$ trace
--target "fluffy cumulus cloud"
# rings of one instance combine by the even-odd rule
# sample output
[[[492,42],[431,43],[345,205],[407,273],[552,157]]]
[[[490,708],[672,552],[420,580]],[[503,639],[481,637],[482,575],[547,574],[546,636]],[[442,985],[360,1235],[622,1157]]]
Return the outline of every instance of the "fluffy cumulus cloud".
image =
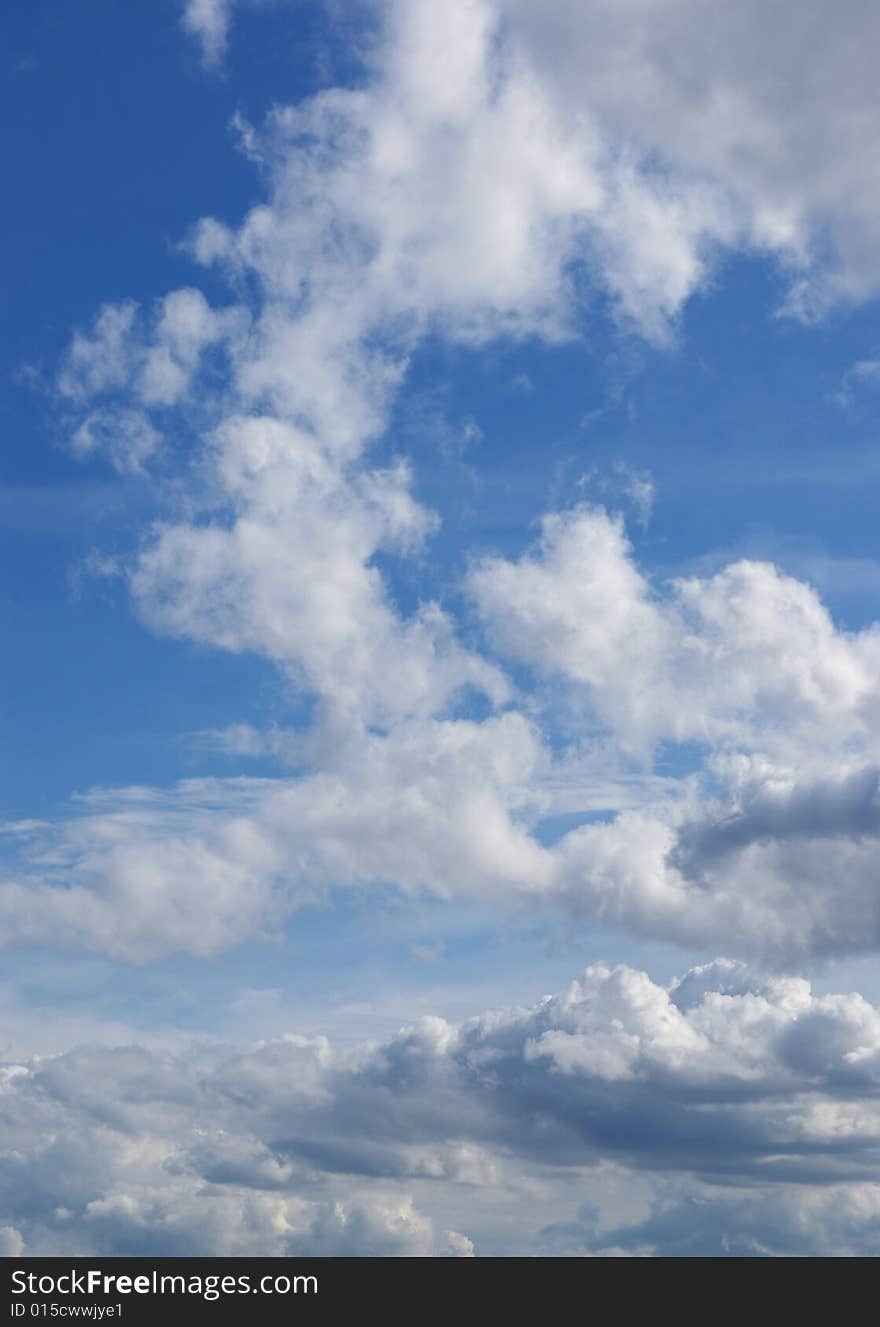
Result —
[[[310,687],[323,707],[313,728],[287,737],[287,758],[311,769],[295,778],[193,780],[170,793],[137,788],[86,797],[70,820],[15,835],[21,846],[0,889],[0,923],[4,940],[75,944],[141,960],[179,949],[207,955],[277,927],[292,912],[338,888],[387,887],[521,907],[563,909],[649,937],[706,947],[721,933],[732,950],[781,964],[816,954],[862,953],[880,941],[880,912],[875,883],[880,814],[877,738],[877,631],[839,632],[811,588],[763,564],[737,563],[708,578],[653,586],[636,566],[619,520],[596,508],[547,518],[541,543],[514,562],[492,557],[473,566],[468,587],[500,656],[530,666],[537,678],[526,716],[499,668],[457,645],[451,625],[436,606],[402,621],[386,598],[368,553],[384,536],[411,538],[421,519],[397,473],[362,475],[349,487],[291,427],[254,418],[230,424],[214,438],[229,493],[243,489],[260,516],[244,508],[231,528],[166,527],[143,555],[131,579],[143,611],[155,625],[230,648],[261,650]],[[563,705],[580,729],[587,759],[556,754],[539,721]],[[685,742],[702,753],[702,770],[676,778],[649,775],[658,754]],[[482,690],[502,711],[480,721],[447,713],[457,692]],[[587,818],[547,847],[540,824],[562,807]],[[618,772],[628,766],[643,773],[636,800]],[[608,784],[597,821],[595,778],[604,765]]]
[[[502,899],[513,887],[528,895],[547,874],[546,854],[513,817],[515,806],[528,798],[528,778],[539,755],[533,734],[519,716],[510,714],[479,724],[467,720],[415,722],[397,727],[393,736],[339,741],[332,764],[325,751],[325,768],[308,778],[285,780],[194,780],[166,793],[140,788],[85,798],[79,816],[61,825],[20,832],[17,874],[0,887],[0,924],[5,940],[83,946],[140,962],[180,949],[203,955],[216,953],[274,926],[298,906],[319,901],[331,887],[388,883],[410,892]]]
[[[765,564],[739,562],[710,577],[655,586],[636,564],[619,519],[597,508],[549,514],[537,549],[474,564],[466,586],[485,628],[488,654],[463,643],[456,616],[431,597],[405,612],[395,603],[383,565],[425,552],[440,519],[416,500],[409,463],[371,460],[416,343],[429,331],[472,346],[500,337],[570,338],[578,327],[584,282],[603,289],[625,324],[662,339],[720,243],[766,243],[805,263],[814,199],[765,199],[759,160],[736,176],[734,141],[715,163],[682,149],[673,127],[690,103],[676,81],[685,65],[661,58],[676,33],[694,28],[693,5],[667,5],[623,18],[606,6],[551,6],[540,28],[521,6],[463,0],[452,5],[388,4],[362,86],[323,91],[295,108],[277,108],[259,130],[239,122],[243,146],[262,165],[268,196],[235,228],[207,218],[192,231],[191,253],[254,297],[215,309],[195,287],[174,291],[145,311],[130,302],[107,306],[73,339],[57,380],[76,454],[135,472],[181,464],[163,438],[191,436],[196,459],[165,518],[148,533],[125,572],[137,613],[153,630],[267,658],[316,702],[316,725],[287,744],[304,777],[251,786],[245,780],[105,795],[44,835],[31,836],[0,890],[4,937],[90,945],[120,955],[215,951],[267,928],[332,887],[375,885],[563,907],[646,934],[705,945],[722,928],[732,947],[776,958],[865,948],[880,938],[873,886],[878,632],[841,633],[812,589]],[[553,779],[568,778],[566,811],[590,813],[595,797],[570,772],[606,761],[610,782],[629,772],[644,778],[642,802],[607,798],[605,823],[583,824],[548,849],[536,829],[554,809]],[[719,135],[738,105],[768,115],[760,67],[746,95],[750,24],[737,18],[715,120]],[[632,70],[667,113],[623,124],[607,69]],[[692,744],[702,753],[702,774],[650,782],[652,763],[663,745]],[[219,55],[231,7],[188,5],[185,22]],[[563,46],[606,74],[586,80],[546,73]],[[560,705],[560,681],[569,704],[567,754],[542,725]],[[537,687],[525,702],[503,670],[529,667]],[[466,717],[475,699],[491,712],[486,720]]]
[[[782,758],[847,746],[867,753],[877,747],[879,631],[876,625],[856,634],[839,633],[813,588],[779,572],[772,564],[742,561],[725,567],[710,579],[687,579],[657,588],[638,569],[620,519],[599,508],[580,508],[546,517],[539,546],[514,562],[488,557],[470,575],[471,592],[498,648],[545,675],[565,678],[586,692],[599,723],[635,752],[647,750],[661,741],[695,741],[723,748],[739,747]]]
[[[861,1176],[880,1139],[876,1094],[880,1063],[880,1013],[858,995],[815,996],[802,979],[761,977],[723,959],[663,988],[632,968],[593,967],[566,991],[529,1008],[492,1012],[455,1026],[432,1017],[384,1042],[340,1052],[323,1040],[294,1035],[244,1046],[202,1045],[180,1057],[134,1045],[80,1050],[6,1067],[3,1106],[13,1144],[0,1171],[8,1241],[23,1240],[31,1253],[77,1249],[83,1252],[453,1254],[495,1252],[497,1209],[504,1196],[533,1192],[535,1216],[519,1233],[522,1251],[772,1252],[853,1253],[867,1249],[880,1221],[880,1191]]]
[[[740,561],[710,577],[655,586],[637,569],[620,521],[600,509],[580,509],[547,518],[539,546],[516,561],[486,558],[470,572],[470,591],[500,653],[529,665],[546,684],[566,683],[585,707],[588,725],[637,757],[649,759],[660,743],[697,743],[705,758],[701,791],[675,805],[622,814],[613,825],[591,825],[571,832],[559,845],[562,887],[576,906],[652,931],[704,941],[722,929],[765,951],[823,952],[875,946],[880,915],[874,882],[878,823],[878,629],[839,632],[812,587],[779,573],[772,565]]]
[[[877,33],[877,15],[867,0],[778,4],[769,22],[763,5],[753,0],[718,16],[700,0],[551,1],[538,10],[526,0],[459,0],[443,7],[396,3],[373,5],[385,33],[380,62],[387,96],[368,99],[356,124],[385,148],[372,184],[408,185],[398,233],[402,239],[425,201],[431,174],[418,150],[442,145],[444,152],[433,155],[436,213],[422,217],[421,239],[439,241],[449,260],[468,256],[474,243],[488,268],[479,273],[449,261],[452,281],[496,281],[504,261],[511,291],[527,277],[551,288],[559,273],[559,255],[551,250],[543,279],[525,242],[528,220],[588,232],[591,252],[625,311],[657,331],[697,284],[713,247],[736,241],[779,253],[790,272],[789,311],[810,318],[838,299],[862,299],[878,290],[877,218],[880,202],[870,168],[880,119],[870,55]],[[217,60],[224,47],[235,0],[188,0],[183,21],[202,40],[206,59]],[[467,150],[455,142],[454,128],[467,123],[472,138]],[[362,201],[364,209],[386,206],[388,189]],[[439,48],[446,53],[442,80],[433,54]],[[394,110],[418,114],[392,123]],[[479,208],[485,189],[493,205]],[[353,103],[336,103],[347,114]]]
[[[257,270],[273,303],[245,383],[306,402],[308,388],[283,370],[292,352],[311,369],[313,409],[321,388],[357,387],[365,352],[351,350],[377,320],[395,333],[400,346],[427,326],[472,343],[499,334],[565,336],[577,325],[577,270],[585,271],[604,288],[621,314],[650,336],[660,338],[703,276],[713,247],[747,237],[746,222],[721,188],[687,173],[678,180],[659,173],[636,151],[624,153],[589,110],[560,106],[522,45],[510,39],[498,8],[482,0],[447,5],[391,4],[382,8],[383,31],[365,88],[327,90],[294,108],[279,108],[260,130],[242,123],[245,148],[265,167],[273,185],[270,202],[255,208],[237,230],[208,218],[194,232],[194,251],[204,261]],[[332,371],[326,351],[334,341],[347,351]],[[373,357],[374,399],[381,390],[383,359]],[[291,301],[302,316],[290,320]],[[436,51],[447,53],[440,72]]]
[[[228,418],[214,435],[212,452],[224,493],[236,511],[232,524],[166,525],[142,556],[130,579],[143,616],[155,627],[235,651],[250,650],[271,658],[331,704],[338,721],[387,723],[391,718],[442,711],[453,692],[471,686],[500,701],[509,691],[500,673],[456,644],[453,626],[437,604],[426,602],[410,620],[400,621],[372,559],[381,550],[412,551],[431,527],[431,517],[411,498],[405,465],[384,471],[345,470],[335,465],[310,434],[274,418]]]
[[[700,0],[589,0],[553,0],[539,10],[526,0],[498,0],[501,12],[553,97],[569,113],[588,112],[628,140],[655,149],[668,166],[719,182],[747,211],[753,238],[785,253],[793,269],[788,308],[799,315],[813,316],[837,299],[860,299],[877,292],[880,272],[876,224],[880,200],[870,163],[880,118],[870,54],[878,35],[878,14],[868,0],[850,0],[843,6],[823,0],[775,5],[771,16],[758,0],[717,11]]]
[[[593,968],[564,995],[453,1026],[436,1019],[351,1053],[297,1036],[250,1046],[202,1045],[181,1059],[144,1046],[81,1050],[6,1067],[2,1084],[14,1146],[4,1154],[0,1243],[10,1251],[275,1253],[670,1252],[863,1252],[876,1234],[880,1014],[858,995],[817,996],[791,972],[796,961],[880,946],[876,868],[880,818],[880,627],[840,630],[813,588],[766,563],[740,560],[708,576],[659,582],[639,566],[619,516],[591,505],[546,514],[536,543],[470,561],[462,584],[410,601],[395,594],[392,568],[416,569],[440,527],[389,430],[414,352],[430,336],[470,351],[498,340],[573,341],[598,306],[622,334],[668,345],[684,306],[731,250],[769,255],[786,275],[785,311],[803,318],[876,292],[880,269],[871,156],[879,125],[870,54],[877,13],[865,4],[708,7],[699,0],[522,3],[518,0],[391,0],[357,87],[331,88],[237,131],[266,191],[238,225],[202,218],[186,240],[190,258],[235,293],[223,304],[188,285],[147,306],[107,304],[74,335],[58,371],[57,392],[72,454],[149,483],[163,513],[118,565],[139,620],[153,632],[267,660],[309,705],[309,722],[280,734],[234,724],[222,740],[245,756],[270,749],[292,768],[274,778],[191,779],[173,787],[92,791],[55,822],[3,826],[0,941],[86,949],[141,963],[181,950],[204,957],[283,928],[292,914],[340,889],[378,889],[573,915],[649,938],[741,954],[776,976],[719,961],[666,988],[627,968]],[[181,20],[212,66],[224,58],[233,0],[188,0]],[[654,495],[647,475],[626,472],[642,520]],[[515,1233],[498,1212],[521,1208],[528,1194],[533,1228]],[[564,811],[567,833],[543,832]]]

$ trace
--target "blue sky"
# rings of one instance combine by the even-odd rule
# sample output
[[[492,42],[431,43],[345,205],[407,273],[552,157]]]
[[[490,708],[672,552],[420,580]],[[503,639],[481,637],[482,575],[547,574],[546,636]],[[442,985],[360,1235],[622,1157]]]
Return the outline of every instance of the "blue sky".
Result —
[[[37,0],[5,17],[6,220],[0,503],[5,628],[0,919],[6,962],[0,993],[15,1164],[4,1172],[0,1236],[8,1253],[841,1253],[866,1251],[880,1222],[873,1087],[880,1058],[877,889],[880,552],[877,539],[880,248],[871,157],[880,111],[868,55],[879,20],[867,4],[784,6],[771,34],[757,2],[725,15],[718,43],[697,0],[531,6],[521,0],[336,5],[287,0],[195,0],[124,5]],[[144,1073],[160,1083],[151,1120],[138,1093]],[[394,1128],[376,1125],[374,1091],[390,1104]],[[478,1071],[482,1055],[500,1067],[492,1090]]]

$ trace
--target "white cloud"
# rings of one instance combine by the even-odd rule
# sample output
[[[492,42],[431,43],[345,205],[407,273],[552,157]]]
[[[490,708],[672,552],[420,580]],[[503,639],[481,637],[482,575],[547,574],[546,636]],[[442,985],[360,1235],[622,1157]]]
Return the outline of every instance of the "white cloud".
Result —
[[[455,691],[468,685],[487,692],[495,701],[504,699],[509,689],[498,671],[456,645],[451,624],[437,605],[426,603],[412,619],[402,621],[389,602],[381,576],[372,561],[379,549],[411,550],[431,529],[432,519],[409,495],[409,472],[404,465],[387,471],[344,470],[335,465],[310,434],[272,418],[227,419],[215,435],[212,459],[227,502],[234,508],[232,524],[167,525],[142,555],[132,575],[132,588],[142,614],[153,627],[237,651],[248,650],[263,654],[303,680],[308,688],[332,703],[339,722],[387,722],[390,716],[440,711]]]
[[[880,252],[876,243],[880,198],[871,161],[880,125],[880,106],[870,54],[879,35],[877,9],[865,0],[849,0],[843,4],[785,2],[776,6],[768,23],[766,6],[755,0],[718,10],[698,0],[551,1],[538,9],[526,0],[497,0],[515,45],[526,54],[560,115],[595,115],[609,134],[637,143],[642,152],[654,150],[673,173],[693,171],[726,190],[748,217],[752,242],[779,250],[795,267],[788,305],[808,318],[836,299],[864,299],[880,289]]]
[[[776,957],[873,946],[880,932],[871,884],[874,838],[851,831],[861,784],[877,763],[879,633],[838,631],[814,590],[764,563],[742,560],[710,576],[655,587],[636,565],[619,520],[595,508],[547,516],[540,546],[517,559],[484,559],[468,584],[496,648],[542,679],[524,717],[496,712],[515,698],[500,668],[460,642],[454,617],[434,601],[400,612],[377,559],[413,556],[437,522],[415,499],[406,463],[374,464],[368,450],[385,429],[414,345],[430,331],[472,346],[500,336],[571,337],[581,317],[577,268],[604,289],[624,320],[661,339],[705,277],[717,246],[760,242],[803,257],[824,197],[838,226],[842,196],[820,184],[830,166],[819,144],[813,192],[792,201],[783,182],[799,150],[791,116],[800,113],[781,36],[771,38],[782,91],[767,81],[752,7],[725,21],[732,39],[694,83],[692,55],[707,31],[692,4],[617,7],[552,5],[542,26],[515,1],[464,0],[388,4],[366,80],[356,90],[332,89],[271,115],[261,131],[240,125],[248,152],[262,162],[268,195],[236,228],[205,219],[192,234],[192,254],[230,274],[251,304],[214,310],[196,289],[176,290],[145,314],[129,303],[101,309],[90,333],[76,334],[58,380],[62,397],[85,415],[74,438],[81,453],[103,447],[120,469],[147,465],[167,416],[200,435],[194,465],[179,477],[183,501],[146,537],[127,574],[141,619],[159,631],[265,657],[318,702],[316,723],[297,753],[311,772],[299,782],[214,784],[210,809],[185,784],[174,794],[111,795],[103,810],[58,826],[56,845],[31,855],[0,895],[8,938],[72,940],[135,958],[181,946],[203,954],[278,925],[293,908],[334,886],[368,885],[558,905],[647,934],[701,945],[722,927],[732,946]],[[550,804],[553,780],[568,779],[567,812],[593,809],[603,759],[611,823],[582,824],[548,850],[529,832]],[[665,743],[695,745],[702,774],[651,782],[651,764]],[[551,761],[539,726],[568,703],[573,751]],[[780,109],[778,196],[759,148],[770,108]],[[765,814],[781,787],[793,806],[829,804],[825,820],[791,831],[798,814]],[[852,253],[841,238],[837,268],[821,277],[825,290],[856,292]],[[626,120],[614,90],[622,69],[653,112]],[[190,21],[222,42],[227,11],[205,6]],[[482,723],[463,721],[458,705],[480,691],[494,713]],[[835,81],[852,37],[845,23],[830,45]],[[709,106],[688,148],[684,108]],[[634,499],[647,514],[651,490],[634,474]],[[575,79],[562,44],[596,77]],[[592,785],[571,791],[579,760]],[[734,815],[737,833],[716,829]]]
[[[159,450],[163,438],[149,411],[196,406],[194,385],[206,351],[221,344],[232,350],[245,331],[246,319],[240,307],[212,310],[201,291],[185,288],[167,294],[146,317],[133,301],[104,306],[95,317],[90,333],[76,332],[65,354],[57,380],[58,391],[69,412],[70,448],[80,461],[104,453],[117,471],[139,473]],[[215,414],[223,394],[211,407]]]
[[[186,392],[204,351],[209,347],[239,334],[242,330],[243,317],[241,309],[234,308],[218,311],[212,309],[202,293],[196,289],[184,288],[171,292],[158,304],[152,340],[145,349],[136,387],[137,394],[145,406],[168,406],[177,403]]]
[[[872,359],[858,360],[843,374],[839,388],[832,398],[840,405],[845,407],[851,404],[855,388],[872,388],[880,384],[880,360]]]
[[[80,461],[102,452],[119,473],[142,473],[146,464],[159,448],[162,437],[146,417],[139,411],[101,409],[90,412],[76,428],[70,440],[71,451]]]
[[[515,562],[489,558],[474,568],[469,585],[498,646],[549,679],[531,695],[532,721],[514,710],[479,721],[432,716],[462,685],[482,685],[498,703],[506,696],[499,675],[440,631],[441,618],[401,621],[389,608],[366,560],[384,525],[407,536],[421,519],[390,477],[390,496],[372,474],[370,491],[343,488],[309,441],[286,426],[253,419],[235,427],[225,489],[257,494],[259,520],[244,511],[232,529],[191,530],[147,551],[133,582],[143,604],[164,627],[232,648],[259,648],[286,668],[302,672],[326,709],[290,750],[311,772],[294,779],[189,781],[169,793],[145,789],[104,793],[83,804],[84,814],[27,838],[0,896],[4,940],[86,945],[137,962],[178,949],[205,955],[276,928],[302,904],[322,902],[331,888],[375,888],[570,911],[647,937],[706,947],[722,932],[732,950],[784,964],[804,955],[863,952],[880,944],[880,919],[874,883],[880,820],[875,627],[853,635],[837,631],[813,590],[764,564],[741,562],[704,579],[672,582],[662,594],[639,573],[619,521],[588,507],[546,520],[541,545]],[[543,698],[551,711],[561,703],[558,675],[571,687],[570,712],[590,754],[552,757],[537,723]],[[660,778],[650,770],[669,742],[698,744],[700,772]],[[534,831],[544,816],[603,810],[544,847]],[[312,570],[288,581],[281,548]],[[277,537],[274,556],[261,560],[258,551]],[[266,468],[265,490],[253,477]]]
[[[366,162],[345,158],[332,190],[351,222],[380,221],[387,278],[411,277],[416,301],[441,276],[445,285],[429,291],[432,312],[457,303],[478,318],[479,291],[516,326],[528,308],[547,309],[566,259],[583,255],[579,235],[624,312],[656,336],[704,277],[714,249],[733,244],[778,253],[791,268],[790,309],[810,318],[836,299],[861,299],[877,292],[880,267],[875,235],[880,196],[870,183],[880,110],[869,52],[878,18],[865,0],[840,5],[781,3],[770,26],[757,0],[717,17],[699,0],[628,0],[622,4],[553,0],[538,11],[523,0],[460,0],[443,6],[395,1],[378,7],[386,33],[378,58],[380,79],[365,95],[328,94],[321,103],[342,139],[348,132],[367,138]],[[207,1],[190,18],[219,52],[225,40],[230,5]],[[446,79],[439,78],[435,51],[443,49]]]
[[[711,246],[742,234],[741,222],[724,194],[700,179],[666,177],[606,137],[597,121],[580,107],[574,115],[554,103],[552,89],[499,24],[499,10],[480,0],[437,6],[420,2],[388,5],[370,81],[361,91],[328,90],[295,108],[275,111],[263,131],[243,126],[248,151],[263,160],[272,184],[269,203],[255,208],[237,232],[211,219],[200,223],[192,244],[199,259],[258,271],[268,296],[288,303],[266,310],[263,342],[242,381],[252,390],[271,389],[279,402],[330,412],[316,397],[332,384],[331,343],[343,360],[335,372],[337,388],[363,387],[363,372],[351,364],[351,347],[379,322],[403,345],[427,325],[469,342],[501,334],[568,335],[577,324],[572,265],[586,266],[623,312],[650,336],[663,337],[684,301],[703,279]],[[289,373],[291,363],[310,366],[309,385]],[[447,52],[441,78],[435,56],[439,48]],[[382,357],[372,361],[381,378]]]
[[[221,62],[226,50],[231,19],[236,0],[185,0],[181,22],[185,30],[199,42],[204,63],[208,68],[216,68]]]
[[[624,745],[638,752],[661,740],[695,741],[798,756],[876,750],[880,633],[875,625],[852,635],[838,631],[812,587],[780,573],[772,564],[740,560],[707,579],[674,580],[661,594],[638,569],[620,519],[599,508],[581,507],[545,517],[539,546],[516,561],[489,557],[471,569],[469,588],[499,650],[550,676],[561,676],[586,689],[598,720]]]
[[[12,875],[0,887],[0,936],[7,943],[38,942],[95,949],[139,963],[179,950],[207,956],[277,928],[299,905],[321,902],[330,888],[388,884],[409,893],[428,891],[441,897],[497,897],[533,893],[549,877],[550,857],[513,818],[514,809],[528,799],[527,780],[542,755],[525,721],[513,714],[479,724],[466,721],[417,721],[398,725],[391,737],[340,734],[325,751],[325,769],[301,780],[191,780],[166,793],[142,788],[93,796],[82,805],[84,813],[27,842]]]
[[[500,652],[533,667],[550,702],[558,704],[558,678],[571,685],[571,714],[612,748],[651,763],[660,743],[697,743],[704,787],[680,781],[685,797],[675,806],[664,798],[621,813],[612,824],[589,824],[568,833],[556,847],[551,895],[559,891],[582,913],[647,933],[701,945],[723,932],[733,944],[767,956],[868,948],[877,944],[879,918],[874,885],[878,827],[877,771],[878,751],[877,626],[854,633],[838,631],[812,588],[758,562],[737,562],[710,577],[654,586],[639,572],[619,520],[593,507],[547,517],[539,546],[516,561],[488,557],[472,569],[469,588]]]
[[[105,305],[95,317],[90,336],[80,331],[74,334],[59,375],[58,386],[63,395],[77,402],[112,389],[125,387],[129,382],[131,370],[129,348],[134,329],[138,306],[132,300],[116,305]]]
[[[100,407],[79,424],[73,443],[80,455],[105,447],[117,467],[141,468],[158,446],[158,436],[141,412],[186,403],[206,349],[222,346],[229,360],[228,395],[213,393],[211,409],[220,423],[202,459],[199,519],[163,525],[133,571],[132,586],[144,617],[154,627],[235,650],[256,650],[281,664],[350,720],[387,722],[394,713],[437,713],[462,685],[475,685],[502,700],[504,681],[455,643],[449,619],[431,604],[405,622],[392,609],[373,559],[378,551],[424,537],[432,521],[410,498],[406,470],[368,471],[357,458],[383,426],[414,341],[429,328],[471,342],[506,334],[570,335],[577,319],[572,267],[584,261],[646,334],[660,337],[704,274],[706,246],[745,234],[726,197],[701,178],[666,174],[608,136],[593,107],[567,102],[545,74],[530,22],[516,9],[473,0],[440,7],[420,2],[388,5],[369,81],[357,91],[331,90],[271,115],[263,132],[242,127],[250,153],[264,161],[270,196],[235,230],[206,219],[192,239],[197,258],[249,276],[259,293],[247,338],[242,309],[213,310],[195,289],[172,292],[143,327],[132,303],[102,309],[91,336],[75,336],[60,379],[61,391],[72,401],[127,391],[138,410]],[[669,627],[634,582],[621,601],[602,668],[613,669],[614,648],[636,636],[629,704],[636,692],[639,656],[665,647],[642,637]],[[219,49],[226,34],[226,6],[188,6],[186,22]],[[651,493],[639,478],[635,496],[645,514]],[[718,585],[728,607],[744,587]],[[572,16],[560,6],[547,30]],[[448,52],[441,78],[435,61],[438,48]],[[778,698],[789,697],[787,676],[778,680]],[[751,598],[773,598],[767,582]],[[603,606],[609,623],[614,591]],[[710,665],[688,656],[690,669]],[[631,576],[619,557],[616,574]]]

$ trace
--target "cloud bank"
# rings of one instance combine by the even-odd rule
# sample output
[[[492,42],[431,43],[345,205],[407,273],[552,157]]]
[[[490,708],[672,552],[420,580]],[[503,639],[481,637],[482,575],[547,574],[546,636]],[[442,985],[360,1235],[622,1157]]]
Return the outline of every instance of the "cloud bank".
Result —
[[[339,1053],[324,1040],[295,1035],[244,1046],[202,1045],[179,1057],[133,1045],[82,1049],[5,1068],[3,1107],[13,1143],[0,1173],[12,1228],[30,1253],[64,1251],[153,1254],[403,1254],[493,1252],[500,1237],[492,1210],[517,1194],[533,1193],[534,1216],[518,1234],[520,1251],[765,1252],[855,1253],[868,1249],[880,1219],[880,1187],[863,1179],[880,1141],[876,1090],[880,1073],[880,1013],[859,995],[815,996],[803,979],[759,977],[740,964],[721,959],[664,988],[632,968],[595,966],[567,990],[528,1008],[487,1013],[457,1026],[432,1017],[386,1041]],[[568,1224],[544,1218],[569,1210]],[[620,1193],[632,1211],[620,1221]]]

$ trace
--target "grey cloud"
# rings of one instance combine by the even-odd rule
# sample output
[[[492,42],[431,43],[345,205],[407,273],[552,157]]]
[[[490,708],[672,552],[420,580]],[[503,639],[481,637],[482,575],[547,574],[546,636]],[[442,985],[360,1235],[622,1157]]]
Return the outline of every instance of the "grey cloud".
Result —
[[[794,1257],[875,1256],[880,1227],[880,1186],[868,1184],[814,1191],[787,1185],[771,1192],[749,1189],[697,1187],[692,1191],[660,1196],[645,1220],[600,1229],[594,1211],[586,1206],[577,1222],[547,1227],[542,1233],[542,1244],[547,1253],[610,1255],[648,1255],[666,1257]]]
[[[801,979],[756,976],[740,965],[721,961],[694,971],[667,991],[632,969],[593,968],[567,991],[530,1008],[486,1014],[455,1027],[431,1018],[380,1045],[338,1054],[323,1041],[295,1037],[240,1047],[202,1046],[183,1058],[132,1048],[80,1050],[33,1063],[7,1077],[4,1101],[11,1145],[1,1171],[5,1219],[36,1250],[52,1249],[73,1228],[86,1250],[224,1252],[255,1249],[273,1228],[269,1249],[367,1252],[435,1248],[441,1223],[480,1237],[466,1219],[471,1206],[502,1204],[532,1175],[571,1188],[569,1176],[599,1176],[609,1163],[654,1185],[750,1184],[769,1210],[792,1182],[804,1187],[817,1211],[828,1185],[850,1196],[861,1186],[871,1196],[880,1138],[880,1013],[859,996],[815,996]],[[627,1237],[629,1244],[660,1241],[647,1226]],[[603,1244],[625,1244],[619,1229]]]
[[[700,879],[707,866],[729,854],[739,852],[754,842],[833,838],[876,839],[880,832],[880,775],[874,766],[845,775],[836,781],[828,779],[803,786],[778,785],[761,783],[739,790],[737,809],[718,818],[708,817],[678,826],[676,846],[671,856],[674,863],[689,878]]]

